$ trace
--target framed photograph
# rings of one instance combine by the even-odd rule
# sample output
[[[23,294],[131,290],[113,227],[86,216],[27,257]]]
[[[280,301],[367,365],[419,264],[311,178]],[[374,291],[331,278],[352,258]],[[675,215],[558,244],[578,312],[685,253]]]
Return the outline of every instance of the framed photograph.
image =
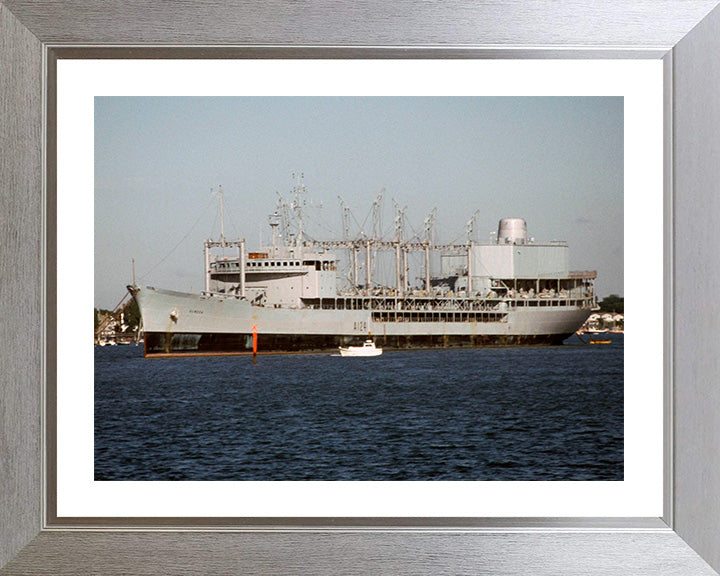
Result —
[[[637,295],[649,277],[662,284],[662,220],[648,221],[647,212],[662,214],[662,63],[658,61],[520,61],[338,60],[110,61],[60,60],[57,64],[58,151],[59,155],[57,275],[58,329],[57,402],[57,522],[112,516],[125,525],[134,517],[222,517],[243,524],[256,517],[317,518],[426,518],[552,516],[659,517],[662,513],[662,373],[647,368],[662,351],[662,342],[635,338],[595,310],[609,295],[627,293],[634,324],[661,333],[662,293]],[[133,303],[116,309],[109,331],[98,318],[94,358],[74,345],[90,327],[71,318],[94,298],[99,317],[130,292],[139,305],[136,331],[132,327]],[[297,175],[290,194],[266,192],[284,187],[278,158],[315,165],[328,176]],[[196,172],[209,163],[213,176],[223,174],[224,187],[198,193]],[[643,222],[641,238],[659,248],[652,254],[630,235],[623,247],[623,222]],[[387,191],[370,193],[357,181],[366,170],[382,179]],[[163,165],[185,165],[188,171],[174,183]],[[370,361],[337,360],[344,355],[368,352],[377,357]],[[525,215],[534,226],[521,219],[495,219],[496,210]],[[94,416],[70,408],[94,403]],[[94,206],[94,215],[80,216],[78,206]],[[342,206],[345,231],[332,216]],[[624,389],[625,380],[655,383]],[[219,481],[208,499],[204,481]],[[94,279],[84,263],[94,258]],[[338,203],[337,191],[354,200]],[[94,186],[83,176],[94,171]]]
[[[13,263],[3,280],[7,369],[3,377],[2,498],[2,573],[256,572],[260,573],[413,572],[521,574],[532,564],[538,573],[714,574],[719,566],[720,504],[712,497],[720,489],[712,311],[700,296],[712,288],[714,192],[720,77],[715,59],[720,18],[716,2],[670,3],[662,9],[631,1],[608,8],[547,6],[536,12],[513,3],[437,13],[423,5],[417,14],[427,27],[424,33],[362,13],[371,24],[363,36],[340,24],[357,13],[348,5],[289,26],[293,15],[282,10],[267,24],[268,11],[216,5],[174,13],[177,31],[154,27],[165,7],[149,21],[138,12],[90,11],[80,6],[37,9],[25,1],[0,3],[0,28],[7,55],[1,65],[15,81],[3,85],[3,142],[8,142],[3,181],[3,262]],[[244,457],[261,468],[219,464],[217,451],[163,459],[182,447],[175,434],[129,451],[140,430],[122,403],[139,402],[160,414],[137,390],[151,386],[158,397],[168,365],[261,374],[269,393],[291,381],[282,370],[328,371],[327,383],[347,378],[351,362],[387,362],[419,353],[394,350],[418,346],[459,366],[475,346],[539,337],[595,339],[582,353],[609,351],[605,363],[624,393],[602,392],[609,418],[584,419],[586,434],[608,440],[583,449],[582,432],[554,469],[510,451],[483,463],[486,477],[466,464],[473,459],[453,449],[454,466],[430,466],[433,454],[411,454],[420,445],[447,461],[450,428],[431,421],[435,443],[417,443],[389,452],[306,467],[287,479],[288,467],[262,468],[271,459]],[[528,132],[541,131],[549,143],[542,150],[554,167],[563,160],[585,189],[550,195],[542,186],[568,186],[527,142],[525,170],[538,176],[535,194],[497,204],[495,210],[536,202],[533,218],[570,220],[570,246],[557,241],[550,226],[503,213],[477,220],[463,180],[454,178],[459,193],[403,197],[392,180],[393,209],[382,216],[378,191],[364,196],[358,188],[386,186],[335,173],[314,181],[307,166],[298,166],[289,201],[271,166],[246,193],[271,202],[242,203],[242,233],[230,240],[233,182],[208,182],[197,201],[168,175],[178,195],[147,198],[150,151],[196,155],[204,147],[183,143],[194,136],[215,154],[215,172],[226,173],[222,149],[233,142],[231,122],[213,137],[207,117],[236,117],[239,111],[253,120],[243,124],[245,171],[266,161],[246,140],[263,145],[317,128],[303,143],[339,153],[345,141],[327,126],[354,138],[356,152],[372,148],[359,132],[377,123],[376,148],[393,151],[395,172],[418,172],[404,182],[442,190],[428,157],[461,158],[474,127],[499,143],[488,155],[519,148],[497,121],[521,117]],[[124,274],[145,323],[134,337],[123,314],[104,332],[96,324],[95,350],[82,344],[90,328],[78,308],[111,308],[112,291],[97,280],[118,269],[117,244],[138,254]],[[624,336],[603,331],[624,317],[588,318],[597,301],[618,292],[627,296],[633,315]],[[407,135],[423,113],[435,138],[412,137],[411,164],[384,141],[379,122]],[[181,246],[194,257],[155,255],[174,266],[144,284],[154,246],[173,252],[179,247],[156,238],[200,239],[204,246]],[[303,332],[313,340],[312,350],[297,350],[297,334],[280,330],[311,310],[338,329]],[[573,228],[591,226],[590,215],[606,221],[595,247],[573,258]],[[581,310],[579,325],[548,332],[528,326],[528,318]],[[181,231],[208,205],[217,215],[215,239]],[[221,305],[224,316],[251,313],[235,336],[206,320]],[[302,405],[285,418],[300,447],[308,421]],[[181,260],[204,263],[199,286],[193,287]],[[443,208],[459,231],[433,236]],[[569,265],[594,259],[604,274],[571,272]],[[263,352],[314,352],[293,357],[293,369]],[[331,426],[361,454],[357,439],[335,419]],[[365,353],[364,339],[376,359],[343,359],[343,352]],[[288,439],[268,444],[269,423],[256,446],[288,447]],[[509,181],[479,172],[491,190]],[[338,224],[324,236],[311,225],[327,225],[336,212]],[[446,410],[462,415],[459,388]],[[482,328],[467,335],[452,332],[469,321]],[[382,417],[388,431],[429,414],[399,422]],[[484,361],[520,365],[523,359],[502,357]],[[143,379],[128,366],[154,366]],[[127,23],[125,36],[113,36],[118,20]],[[570,133],[576,146],[554,149]],[[326,204],[349,188],[338,208]],[[411,331],[421,323],[427,342]],[[311,201],[314,186],[325,207]],[[340,403],[357,407],[357,394]],[[512,272],[501,254],[512,252]],[[445,339],[431,334],[439,322]]]

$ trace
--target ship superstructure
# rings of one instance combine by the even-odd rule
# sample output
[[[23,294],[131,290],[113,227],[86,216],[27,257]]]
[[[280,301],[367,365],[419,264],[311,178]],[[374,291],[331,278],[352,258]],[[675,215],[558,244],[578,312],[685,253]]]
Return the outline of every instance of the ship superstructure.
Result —
[[[291,206],[279,201],[278,208],[268,219],[273,239],[269,245],[247,252],[245,240],[212,240],[205,241],[205,290],[199,295],[133,285],[128,287],[138,302],[141,311],[146,355],[251,353],[255,331],[258,352],[287,352],[335,350],[339,347],[362,343],[369,335],[383,349],[559,344],[581,326],[596,305],[593,283],[595,271],[569,271],[569,246],[564,242],[537,242],[528,236],[526,222],[519,218],[501,218],[495,238],[483,244],[472,240],[472,217],[467,226],[467,243],[438,245],[431,240],[434,212],[425,220],[422,238],[403,239],[404,210],[396,206],[393,239],[381,239],[373,223],[373,233],[349,236],[346,209],[343,202],[344,237],[339,240],[313,240],[303,232],[302,201]],[[374,277],[373,273],[382,255],[393,264],[394,282]],[[412,283],[408,259],[411,253],[420,253],[421,271]],[[341,286],[339,252],[344,252],[349,281]],[[381,194],[373,207],[374,220],[378,220],[377,211]],[[439,261],[438,270],[433,271],[430,263]]]

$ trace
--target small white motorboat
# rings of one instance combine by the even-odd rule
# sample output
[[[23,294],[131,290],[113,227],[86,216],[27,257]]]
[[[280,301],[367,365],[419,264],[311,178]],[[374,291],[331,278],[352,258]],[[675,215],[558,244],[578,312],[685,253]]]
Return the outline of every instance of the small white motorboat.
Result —
[[[353,356],[357,357],[362,356],[378,356],[382,354],[382,349],[375,346],[373,340],[367,339],[362,346],[356,346],[340,347],[339,350],[341,356]]]

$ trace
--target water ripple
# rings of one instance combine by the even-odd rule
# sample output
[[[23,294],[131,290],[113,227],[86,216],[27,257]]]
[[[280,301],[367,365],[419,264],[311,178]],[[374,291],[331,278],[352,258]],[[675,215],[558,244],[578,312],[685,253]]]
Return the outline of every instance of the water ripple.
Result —
[[[347,359],[326,355],[262,356],[255,366],[249,357],[144,359],[140,348],[126,346],[95,348],[95,479],[100,480],[623,480],[623,336],[613,335],[612,345],[396,352],[370,359]]]

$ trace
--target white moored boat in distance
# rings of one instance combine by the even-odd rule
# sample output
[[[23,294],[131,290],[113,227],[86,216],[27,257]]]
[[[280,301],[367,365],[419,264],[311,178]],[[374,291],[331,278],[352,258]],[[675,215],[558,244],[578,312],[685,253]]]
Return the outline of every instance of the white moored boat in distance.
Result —
[[[339,350],[341,356],[378,356],[382,354],[382,348],[378,348],[377,349],[372,339],[367,339],[362,346],[356,346],[340,347]]]

